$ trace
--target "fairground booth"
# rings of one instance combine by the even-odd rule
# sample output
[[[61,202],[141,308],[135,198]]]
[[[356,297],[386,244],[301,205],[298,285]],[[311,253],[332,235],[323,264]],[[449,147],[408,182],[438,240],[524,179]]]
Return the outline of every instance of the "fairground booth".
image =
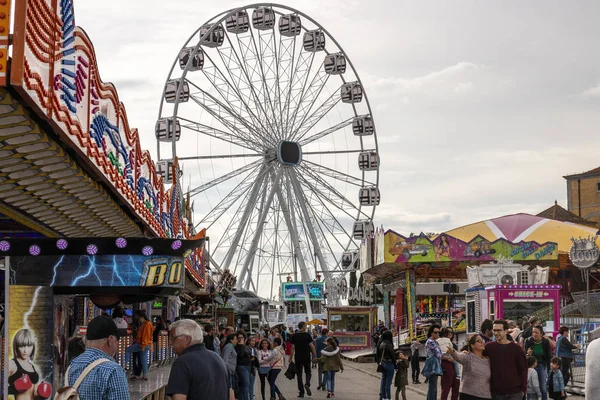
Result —
[[[143,147],[137,130],[130,125],[125,107],[113,85],[102,81],[92,41],[76,23],[73,1],[9,0],[0,3],[0,31],[5,32],[0,39],[0,223],[0,258],[2,263],[4,317],[2,367],[3,375],[2,398],[13,398],[6,392],[10,369],[7,362],[15,357],[13,345],[33,341],[36,349],[30,360],[40,377],[35,389],[40,398],[52,396],[62,378],[69,356],[67,349],[70,337],[84,335],[87,323],[95,316],[108,312],[117,304],[123,306],[129,323],[134,310],[144,310],[153,321],[172,319],[186,313],[197,301],[196,296],[210,287],[203,250],[204,239],[197,236],[192,220],[191,199],[182,191],[177,158],[155,162]],[[137,394],[131,398],[143,398],[165,382],[130,383]],[[170,357],[167,338],[164,332],[159,338],[156,357],[149,357],[159,364]],[[118,362],[123,362],[122,354],[132,338],[126,335],[122,339]],[[155,131],[157,140],[171,141],[174,133],[163,136]],[[27,393],[27,382],[16,384]]]
[[[118,305],[130,310],[133,303],[140,308],[149,307],[160,298],[179,295],[184,285],[185,277],[185,263],[194,260],[203,247],[204,238],[193,240],[165,239],[113,238],[62,239],[5,239],[0,241],[0,254],[4,256],[6,277],[3,292],[5,316],[5,332],[2,363],[3,373],[9,378],[4,380],[3,394],[9,394],[7,384],[15,371],[10,370],[8,361],[14,359],[20,362],[32,362],[39,376],[39,382],[13,382],[12,396],[15,390],[28,391],[33,384],[38,397],[46,398],[61,387],[66,369],[73,354],[69,354],[69,339],[85,332],[86,325],[95,316]],[[161,362],[173,356],[169,346],[167,332],[161,332],[156,348],[158,355],[149,357],[149,362]],[[125,368],[124,351],[134,338],[123,331],[116,360]],[[34,348],[30,359],[14,352],[26,343],[32,342]]]
[[[386,324],[393,326],[402,338],[423,338],[429,325],[433,323],[454,327],[457,332],[469,333],[479,331],[481,321],[486,318],[504,318],[516,320],[526,316],[539,315],[548,331],[554,334],[560,325],[560,301],[568,301],[570,290],[582,290],[581,274],[569,263],[568,254],[572,237],[586,236],[597,232],[594,228],[526,214],[516,214],[472,224],[430,237],[423,235],[407,237],[390,230],[385,233],[383,262],[365,271],[370,279],[381,285],[383,292]]]

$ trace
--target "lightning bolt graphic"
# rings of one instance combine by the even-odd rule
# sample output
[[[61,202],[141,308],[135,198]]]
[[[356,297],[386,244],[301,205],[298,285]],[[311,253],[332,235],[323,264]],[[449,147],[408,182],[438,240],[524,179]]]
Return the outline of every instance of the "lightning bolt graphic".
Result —
[[[137,274],[141,276],[141,274],[140,270],[137,269],[135,265],[136,265],[134,260],[133,259],[133,258],[130,254],[129,256],[131,263],[132,268],[136,271]]]
[[[54,286],[56,280],[57,274],[57,269],[63,261],[64,257],[64,255],[63,255],[54,266],[53,271],[53,278],[51,283],[50,286]]]
[[[24,314],[24,329],[30,329],[30,327],[28,323],[28,319],[31,314],[37,303],[39,293],[42,288],[42,286],[38,286],[35,291],[34,294],[29,310]]]
[[[119,280],[123,286],[126,286],[125,282],[123,280],[119,274],[118,269],[116,258],[116,255],[114,255],[113,258],[113,264],[112,269],[113,267],[113,273],[111,285],[112,286],[114,285],[115,275]]]
[[[100,285],[101,286],[102,286],[102,282],[99,277],[97,273],[96,266],[95,257],[91,256],[93,257],[87,257],[89,262],[89,264],[87,272],[83,275],[77,277],[71,282],[70,286],[77,286],[78,282],[82,279],[86,278],[93,274],[95,275]]]

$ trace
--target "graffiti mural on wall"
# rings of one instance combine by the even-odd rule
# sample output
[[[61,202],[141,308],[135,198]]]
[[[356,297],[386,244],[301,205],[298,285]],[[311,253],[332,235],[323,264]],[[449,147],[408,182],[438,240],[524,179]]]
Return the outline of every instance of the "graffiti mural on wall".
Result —
[[[11,83],[40,116],[45,118],[59,134],[60,139],[92,163],[94,168],[140,218],[144,220],[157,236],[173,238],[189,238],[188,226],[183,211],[183,197],[177,184],[176,161],[171,174],[175,182],[170,189],[166,190],[148,151],[142,151],[137,130],[130,127],[124,105],[120,101],[114,85],[101,81],[93,45],[83,30],[75,25],[73,0],[58,1],[44,0],[16,1],[15,22],[11,76]]]
[[[517,261],[538,260],[557,260],[558,254],[556,243],[549,242],[542,244],[535,242],[526,242],[512,243],[504,239],[500,239],[490,242],[481,236],[477,236],[468,242],[463,241],[446,234],[442,234],[432,239],[424,235],[406,237],[390,230],[385,233],[385,262],[401,262],[428,263],[458,261],[494,261],[501,257],[510,258]]]

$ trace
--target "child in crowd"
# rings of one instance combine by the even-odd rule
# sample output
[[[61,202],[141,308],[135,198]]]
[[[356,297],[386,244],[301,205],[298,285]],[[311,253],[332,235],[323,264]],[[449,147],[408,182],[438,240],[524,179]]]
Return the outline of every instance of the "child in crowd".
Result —
[[[395,394],[395,400],[399,400],[399,396],[402,394],[402,400],[407,400],[406,393],[406,387],[408,384],[408,372],[409,364],[408,357],[404,353],[400,352],[398,356],[397,363],[397,370],[395,378],[396,393]]]
[[[561,363],[561,359],[558,357],[553,357],[550,364],[552,371],[548,379],[548,390],[549,398],[556,400],[561,400],[567,398],[564,390],[564,379],[562,373],[560,369]]]
[[[539,381],[537,372],[535,369],[537,365],[537,359],[533,356],[527,356],[528,372],[527,397],[526,395],[527,400],[537,400],[542,397],[541,391],[539,385]]]

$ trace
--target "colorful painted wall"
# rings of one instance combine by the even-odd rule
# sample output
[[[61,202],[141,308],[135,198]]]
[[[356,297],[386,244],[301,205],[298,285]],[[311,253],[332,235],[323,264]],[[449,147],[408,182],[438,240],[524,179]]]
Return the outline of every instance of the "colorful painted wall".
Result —
[[[175,238],[189,238],[188,227],[182,211],[183,198],[178,185],[174,184],[167,191],[148,152],[142,150],[137,130],[130,127],[124,105],[120,101],[114,86],[101,80],[94,50],[92,43],[84,31],[75,25],[73,0],[60,1],[46,0],[15,0],[15,17],[12,61],[10,82],[39,116],[47,120],[65,143],[80,153],[126,203],[133,212],[138,215],[157,236]]]
[[[518,261],[558,260],[558,252],[556,243],[548,242],[541,244],[532,241],[526,242],[512,243],[504,239],[489,241],[481,236],[477,236],[466,242],[446,234],[442,234],[432,239],[424,235],[408,237],[399,234],[389,229],[385,234],[384,244],[385,258],[385,263],[429,263],[457,261],[463,262],[476,261],[496,261],[503,258],[508,258]]]
[[[68,358],[65,341],[67,337],[65,295],[55,295],[59,292],[87,294],[95,304],[111,307],[122,301],[126,303],[137,301],[135,295],[177,295],[184,286],[185,273],[183,265],[186,259],[192,258],[198,249],[204,247],[204,240],[154,239],[129,238],[37,239],[0,239],[0,257],[8,256],[9,265],[7,269],[9,278],[2,291],[9,293],[5,297],[7,353],[4,359],[5,371],[9,377],[8,385],[3,392],[9,399],[20,398],[50,398],[57,389]],[[20,379],[17,364],[32,362],[38,375]],[[80,321],[84,326],[94,315],[88,315],[88,321]],[[99,311],[89,304],[87,309]]]

